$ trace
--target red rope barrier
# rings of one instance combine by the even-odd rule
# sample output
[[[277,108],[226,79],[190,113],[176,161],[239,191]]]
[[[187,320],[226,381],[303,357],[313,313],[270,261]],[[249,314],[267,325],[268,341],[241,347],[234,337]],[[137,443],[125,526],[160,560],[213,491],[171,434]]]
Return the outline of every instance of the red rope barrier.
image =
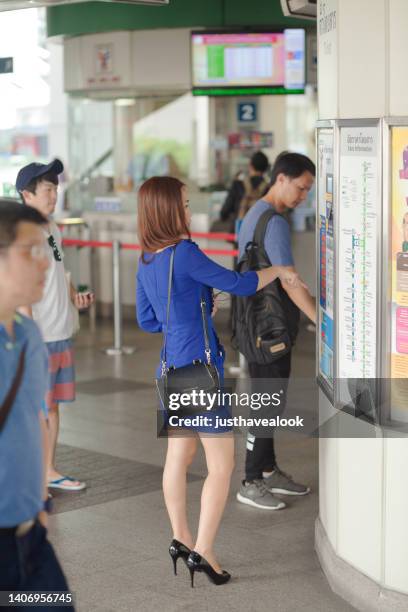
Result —
[[[213,249],[202,249],[203,252],[208,255],[217,255],[228,256],[237,257],[239,253],[239,251],[234,249],[234,250]]]
[[[125,250],[141,250],[141,246],[137,244],[129,243],[121,243],[121,248]]]
[[[235,242],[237,239],[237,235],[232,233],[204,232],[192,232],[191,234],[192,238],[199,238],[204,239],[224,241]]]
[[[84,247],[101,248],[112,248],[113,242],[109,241],[81,240],[77,239],[66,239],[64,238],[62,242],[63,246],[69,247],[72,246]],[[234,257],[238,256],[238,250],[216,249],[203,249],[203,252],[209,255],[213,255],[228,256]],[[121,243],[121,249],[126,250],[141,250],[140,245],[129,243]]]
[[[102,242],[102,241],[89,240],[69,239],[63,238],[62,242],[63,246],[70,246],[93,247],[103,247],[112,248],[113,244],[112,241],[106,241]]]
[[[232,233],[210,232],[192,232],[191,235],[193,237],[202,238],[206,238],[212,240],[232,241],[236,241],[237,237],[237,235]]]

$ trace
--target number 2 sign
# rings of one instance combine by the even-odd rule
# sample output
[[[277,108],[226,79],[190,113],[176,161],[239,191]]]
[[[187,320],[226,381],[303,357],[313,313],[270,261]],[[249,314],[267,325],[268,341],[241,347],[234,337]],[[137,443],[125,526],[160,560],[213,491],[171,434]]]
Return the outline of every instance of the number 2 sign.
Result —
[[[242,123],[253,123],[257,121],[257,102],[241,102],[237,104],[237,109],[238,121]]]

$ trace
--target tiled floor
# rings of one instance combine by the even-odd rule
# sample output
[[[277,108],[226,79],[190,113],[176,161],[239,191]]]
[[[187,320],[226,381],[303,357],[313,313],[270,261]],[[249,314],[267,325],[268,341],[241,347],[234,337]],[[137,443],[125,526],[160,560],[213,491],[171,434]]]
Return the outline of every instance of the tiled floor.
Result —
[[[222,564],[234,575],[231,583],[221,588],[212,586],[203,575],[197,575],[196,588],[190,589],[187,570],[180,562],[179,575],[175,578],[167,551],[171,534],[161,492],[161,471],[167,441],[156,438],[156,401],[152,384],[161,337],[143,334],[132,325],[126,326],[124,337],[127,344],[133,344],[137,350],[131,357],[108,357],[100,350],[112,343],[110,324],[99,325],[96,336],[83,330],[76,340],[76,362],[79,385],[77,403],[63,407],[59,454],[60,466],[74,476],[86,480],[90,489],[81,493],[56,494],[56,512],[51,520],[50,535],[65,569],[80,612],[109,611],[154,612],[161,608],[170,611],[190,610],[220,612],[225,610],[251,612],[270,611],[344,612],[353,609],[332,593],[320,568],[314,550],[314,522],[318,509],[317,438],[291,433],[277,433],[277,450],[281,467],[312,487],[312,493],[304,498],[286,498],[288,508],[272,514],[236,503],[235,494],[242,475],[245,445],[241,434],[236,437],[236,467],[228,505],[217,543],[217,552]],[[295,376],[312,378],[314,374],[314,334],[303,330],[297,346],[294,367]],[[189,493],[191,525],[197,524],[201,488],[206,469],[201,452],[192,466]],[[229,351],[229,361],[234,361],[235,355]],[[228,333],[226,329],[224,339],[227,345]],[[311,413],[318,408],[309,406]]]
[[[89,486],[84,490],[72,495],[68,495],[62,491],[55,490],[53,493],[55,513],[65,512],[109,502],[127,497],[133,497],[153,491],[161,490],[162,482],[162,470],[161,466],[154,465],[113,456],[109,454],[91,451],[61,444],[58,451],[59,467],[64,474],[76,473],[86,475],[86,481]],[[203,480],[199,476],[193,474],[189,476],[190,481]]]

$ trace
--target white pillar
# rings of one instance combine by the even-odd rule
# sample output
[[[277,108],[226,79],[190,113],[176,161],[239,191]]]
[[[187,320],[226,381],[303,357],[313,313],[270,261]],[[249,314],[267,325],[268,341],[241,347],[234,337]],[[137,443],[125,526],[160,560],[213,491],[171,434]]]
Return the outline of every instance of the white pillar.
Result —
[[[408,610],[408,488],[405,483],[408,470],[408,441],[401,432],[395,438],[346,414],[338,414],[330,435],[319,441],[320,501],[319,518],[316,524],[316,550],[333,589],[361,610]],[[408,81],[406,74],[408,7],[407,0],[318,0],[318,45],[319,119],[383,119],[398,115],[405,118],[408,126]],[[320,421],[333,417],[337,413],[322,392],[319,401]],[[388,176],[388,159],[383,157],[383,178]],[[343,426],[355,432],[356,438],[345,437]],[[384,211],[388,210],[388,198],[386,193],[383,200]],[[382,222],[387,226],[387,214]]]
[[[50,55],[50,70],[49,83],[50,87],[49,122],[49,158],[58,157],[66,164],[68,160],[68,121],[67,100],[68,96],[64,92],[64,74],[63,51],[63,45],[49,41],[47,45]]]
[[[127,191],[132,189],[129,167],[134,154],[133,129],[134,123],[154,111],[157,105],[153,98],[133,99],[128,99],[117,99],[114,104],[114,174],[115,190],[120,191]]]

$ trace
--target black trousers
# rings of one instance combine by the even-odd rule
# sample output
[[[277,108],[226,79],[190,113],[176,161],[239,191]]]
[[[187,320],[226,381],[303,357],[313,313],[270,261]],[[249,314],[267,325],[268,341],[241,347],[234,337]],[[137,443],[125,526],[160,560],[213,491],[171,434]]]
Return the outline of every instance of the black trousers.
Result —
[[[37,520],[31,530],[22,537],[17,537],[13,534],[0,534],[0,591],[35,591],[48,592],[69,591],[68,585],[59,562],[51,545],[47,538],[47,531]],[[62,606],[37,606],[33,609],[39,612],[64,611],[74,612],[74,605]],[[6,610],[29,609],[25,607],[6,607]]]
[[[279,414],[281,414],[285,406],[286,394],[291,368],[291,351],[273,363],[266,365],[254,363],[248,363],[249,374],[252,380],[252,392],[264,392],[271,393],[278,392],[283,389],[284,392],[279,409]],[[272,471],[276,464],[276,458],[273,437],[258,437],[249,431],[247,439],[247,444],[245,468],[245,479],[248,481],[262,478],[262,472]],[[261,416],[268,416],[264,414]]]

